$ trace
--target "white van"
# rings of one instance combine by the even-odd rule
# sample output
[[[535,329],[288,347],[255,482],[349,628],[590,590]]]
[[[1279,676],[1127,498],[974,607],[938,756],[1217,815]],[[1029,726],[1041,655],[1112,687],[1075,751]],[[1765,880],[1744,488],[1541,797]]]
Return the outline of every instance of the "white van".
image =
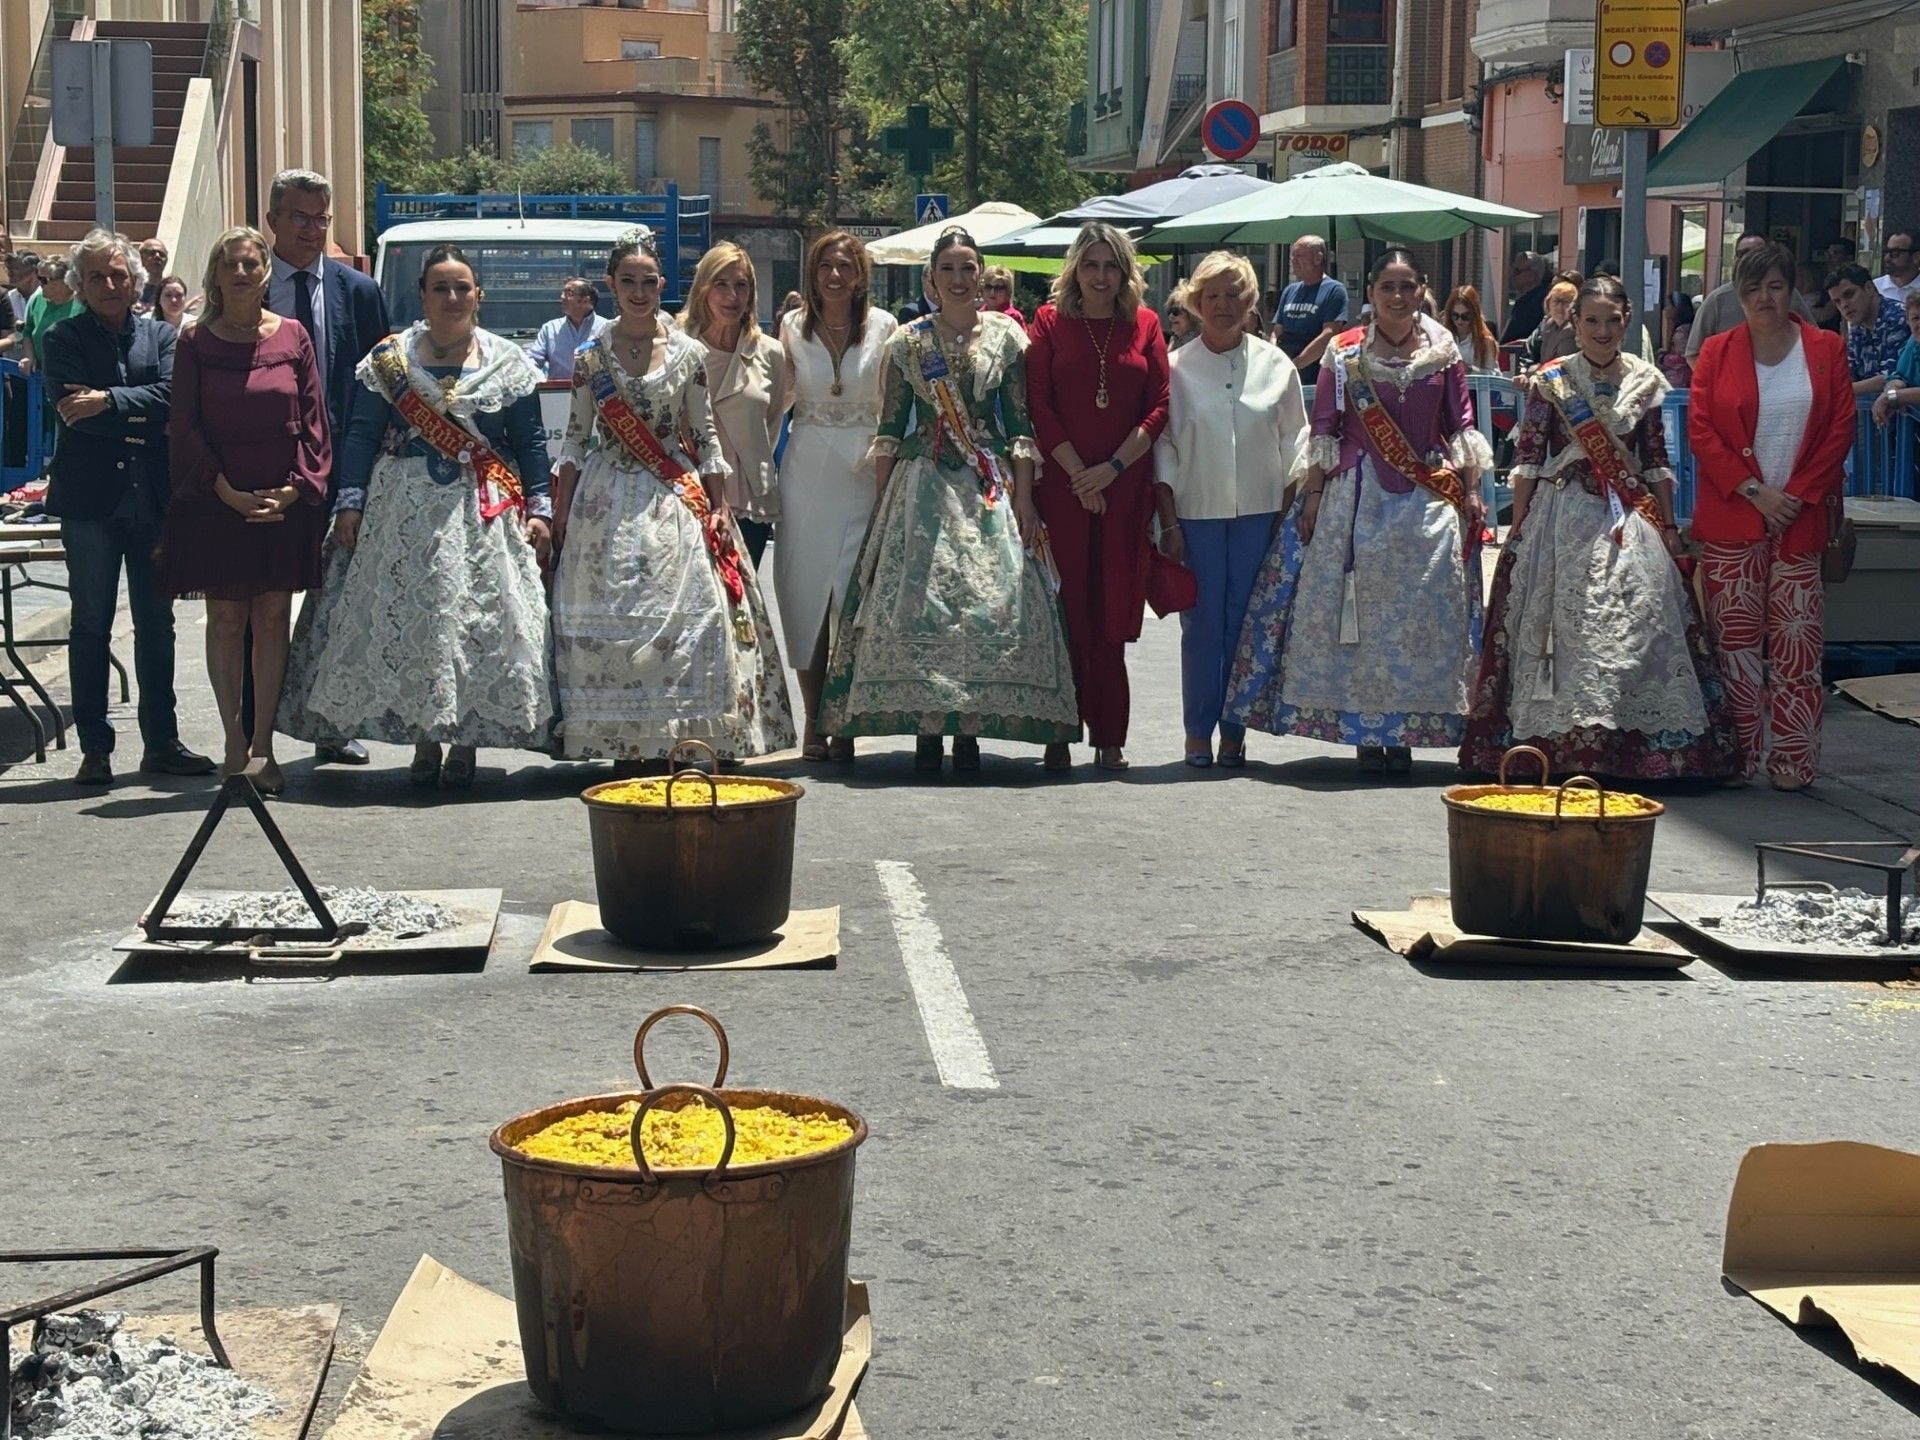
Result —
[[[421,318],[419,279],[423,258],[437,245],[457,244],[473,263],[485,294],[478,323],[494,333],[530,346],[542,325],[561,314],[559,295],[562,282],[575,274],[593,281],[600,291],[599,312],[610,317],[614,313],[605,275],[606,258],[618,236],[639,226],[630,221],[570,219],[487,219],[467,218],[396,223],[379,234],[375,275],[396,330]],[[542,386],[542,409],[550,452],[556,455],[566,424],[569,386],[564,380]]]

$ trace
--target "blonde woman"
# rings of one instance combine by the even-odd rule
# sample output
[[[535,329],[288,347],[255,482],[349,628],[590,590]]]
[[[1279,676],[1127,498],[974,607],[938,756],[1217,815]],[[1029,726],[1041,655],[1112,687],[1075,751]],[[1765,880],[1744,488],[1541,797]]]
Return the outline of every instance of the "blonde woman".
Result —
[[[1578,291],[1578,285],[1562,278],[1549,289],[1544,304],[1544,317],[1540,326],[1527,340],[1527,358],[1532,365],[1539,365],[1574,354],[1578,347],[1577,334],[1573,324],[1573,310]]]
[[[790,401],[790,372],[784,348],[757,325],[757,279],[749,255],[734,242],[720,241],[701,258],[680,320],[681,329],[703,347],[709,404],[723,456],[731,470],[723,489],[754,566],[758,567],[780,511],[774,453],[782,417]]]
[[[277,704],[288,661],[292,594],[319,586],[331,448],[324,389],[311,339],[298,323],[265,309],[271,265],[269,242],[258,231],[238,226],[219,237],[208,257],[203,283],[206,302],[201,318],[176,341],[171,412],[168,427],[172,496],[161,550],[168,588],[174,595],[205,594],[207,602],[206,660],[225,737],[224,773],[237,774],[255,757],[268,761],[257,783],[269,795],[284,787],[272,750]],[[251,735],[244,732],[241,716],[249,626],[252,631],[251,665],[257,702]]]
[[[1099,769],[1122,770],[1131,708],[1125,649],[1142,631],[1152,498],[1152,446],[1167,425],[1169,354],[1157,314],[1143,302],[1145,283],[1130,237],[1116,227],[1097,221],[1083,225],[1064,261],[1049,303],[1038,310],[1031,327],[1027,370],[1034,431],[1044,458],[1037,500],[1060,573],[1079,707]],[[1069,768],[1065,744],[1048,749],[1048,768]]]
[[[1036,450],[1028,414],[1023,335],[1012,319],[978,309],[980,254],[969,232],[954,226],[936,240],[924,280],[939,307],[896,332],[887,347],[886,391],[874,465],[881,498],[850,586],[823,696],[823,728],[840,735],[917,734],[915,769],[937,773],[943,762],[943,734],[954,734],[953,769],[978,770],[980,737],[1053,744],[1076,735],[1072,672],[1057,599],[1043,558],[1041,525],[1032,494]]]
[[[1198,604],[1182,614],[1182,681],[1186,764],[1203,769],[1214,763],[1213,736],[1219,730],[1218,764],[1231,769],[1244,764],[1244,726],[1222,718],[1226,685],[1254,585],[1280,518],[1287,490],[1304,477],[1307,465],[1307,416],[1297,368],[1279,347],[1244,330],[1245,316],[1258,313],[1258,280],[1245,257],[1218,250],[1201,261],[1186,288],[1202,317],[1200,339],[1172,355],[1169,424],[1155,447],[1155,493],[1163,554],[1192,568],[1197,580]]]
[[[1013,303],[1015,291],[1013,272],[1005,265],[990,265],[983,271],[981,309],[1005,314],[1025,328],[1027,323],[1026,317]]]
[[[819,726],[820,695],[832,638],[875,504],[872,449],[879,424],[887,347],[898,326],[892,314],[870,305],[871,266],[864,245],[845,231],[828,231],[809,245],[803,275],[806,292],[797,307],[781,319],[781,339],[792,378],[793,420],[780,468],[781,522],[775,581],[788,659],[795,667],[805,711],[803,753],[808,760],[851,761],[855,747],[851,737],[828,738]]]

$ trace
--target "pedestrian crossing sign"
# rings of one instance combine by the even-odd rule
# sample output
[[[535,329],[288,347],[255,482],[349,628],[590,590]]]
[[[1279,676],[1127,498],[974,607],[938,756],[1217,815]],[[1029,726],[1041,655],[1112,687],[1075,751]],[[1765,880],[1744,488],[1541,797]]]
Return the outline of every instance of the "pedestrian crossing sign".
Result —
[[[948,219],[950,212],[949,195],[942,193],[923,193],[916,196],[915,205],[916,225],[927,225]]]

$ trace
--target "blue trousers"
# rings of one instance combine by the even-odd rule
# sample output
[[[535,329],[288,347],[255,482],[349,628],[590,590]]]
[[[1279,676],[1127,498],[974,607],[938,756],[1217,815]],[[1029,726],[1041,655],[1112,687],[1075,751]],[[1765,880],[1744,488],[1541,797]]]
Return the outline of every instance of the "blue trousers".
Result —
[[[1252,591],[1269,546],[1276,516],[1270,512],[1221,520],[1181,520],[1187,548],[1186,562],[1197,576],[1198,605],[1182,613],[1182,678],[1184,725],[1187,738],[1210,740],[1217,726],[1223,741],[1237,744],[1244,739],[1245,727],[1222,720],[1228,673],[1233,662]]]
[[[165,591],[152,557],[161,537],[161,523],[136,502],[108,520],[63,520],[61,531],[70,585],[71,623],[68,657],[73,716],[81,748],[85,754],[111,754],[116,736],[107,716],[109,685],[109,645],[117,604],[121,567],[125,566],[134,638],[138,722],[144,745],[150,749],[178,739],[174,686],[175,636],[171,596]]]

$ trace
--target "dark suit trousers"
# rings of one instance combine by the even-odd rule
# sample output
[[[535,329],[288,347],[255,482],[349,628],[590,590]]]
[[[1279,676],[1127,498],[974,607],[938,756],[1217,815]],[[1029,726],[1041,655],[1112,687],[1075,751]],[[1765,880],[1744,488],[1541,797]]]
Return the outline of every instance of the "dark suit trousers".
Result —
[[[157,574],[152,555],[161,538],[161,524],[136,503],[128,503],[115,517],[104,520],[64,519],[61,528],[70,584],[71,624],[68,657],[74,722],[84,754],[112,754],[116,737],[107,716],[109,685],[109,646],[123,564],[127,575],[129,604],[134,631],[139,726],[145,746],[150,749],[178,739],[174,686],[175,642],[172,602]]]

